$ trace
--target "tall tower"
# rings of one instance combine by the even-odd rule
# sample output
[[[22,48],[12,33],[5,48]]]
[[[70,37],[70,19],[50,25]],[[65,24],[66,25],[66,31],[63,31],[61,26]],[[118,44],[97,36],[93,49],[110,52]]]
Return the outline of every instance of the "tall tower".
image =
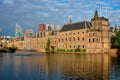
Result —
[[[109,24],[109,20],[107,18],[101,17],[98,16],[98,12],[96,9],[94,16],[93,20],[92,18],[91,21],[92,25],[92,29],[96,31],[96,30],[99,31],[99,35],[101,35],[99,37],[101,45],[102,52],[108,52],[108,51],[110,47],[109,33],[109,28],[110,28]]]
[[[95,18],[91,19],[92,26],[92,29],[99,29],[101,27],[97,25],[99,25],[99,18],[97,8],[95,11],[94,17]]]

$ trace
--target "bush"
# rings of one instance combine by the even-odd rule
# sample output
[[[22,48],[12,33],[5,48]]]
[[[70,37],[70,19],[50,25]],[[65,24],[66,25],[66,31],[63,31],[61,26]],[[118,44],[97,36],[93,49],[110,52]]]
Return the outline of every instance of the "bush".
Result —
[[[70,52],[74,52],[73,48],[72,50],[71,48]]]
[[[67,49],[66,52],[69,52],[71,50]]]
[[[62,49],[63,52],[65,52],[65,49]]]
[[[59,49],[56,50],[59,51]]]
[[[8,50],[9,48],[10,47],[4,46],[3,49]]]
[[[66,52],[86,52],[86,49],[82,49],[82,50],[78,48],[74,49],[57,49],[57,51]]]
[[[81,51],[78,47],[77,49],[76,47],[75,52],[81,52]]]
[[[83,49],[82,52],[86,52],[86,49]]]
[[[46,51],[50,51],[50,50],[47,46],[45,49]]]
[[[14,46],[13,47],[9,47],[9,51],[11,52],[15,52],[18,48]]]
[[[50,51],[50,40],[49,37],[46,45],[47,47],[45,49],[46,51]]]
[[[62,49],[59,50],[62,51]]]

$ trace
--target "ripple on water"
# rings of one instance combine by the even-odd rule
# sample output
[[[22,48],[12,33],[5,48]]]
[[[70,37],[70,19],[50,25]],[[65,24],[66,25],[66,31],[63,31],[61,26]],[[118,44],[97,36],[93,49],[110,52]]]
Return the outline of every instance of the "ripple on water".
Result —
[[[15,53],[11,54],[6,54],[6,56],[43,56],[45,54],[35,53]]]

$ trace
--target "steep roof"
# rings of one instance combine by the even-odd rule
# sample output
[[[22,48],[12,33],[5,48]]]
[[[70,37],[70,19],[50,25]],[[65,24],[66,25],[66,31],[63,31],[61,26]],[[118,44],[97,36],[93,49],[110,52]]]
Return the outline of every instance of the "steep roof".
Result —
[[[94,14],[94,18],[91,19],[91,21],[96,20],[94,19],[99,20],[104,20],[108,21],[108,18],[100,17],[99,17],[97,9],[96,9]]]
[[[94,15],[94,19],[98,19],[99,15],[98,17],[98,13],[97,8]]]
[[[89,30],[91,26],[92,26],[90,22],[84,21],[80,22],[71,24],[64,25],[61,30],[60,32],[68,31],[73,30],[84,29],[88,28]]]

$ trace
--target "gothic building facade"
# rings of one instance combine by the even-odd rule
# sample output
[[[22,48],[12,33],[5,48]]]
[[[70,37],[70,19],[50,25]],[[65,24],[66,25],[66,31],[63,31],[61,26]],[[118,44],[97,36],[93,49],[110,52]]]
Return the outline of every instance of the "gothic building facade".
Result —
[[[72,23],[71,19],[69,24],[65,24],[60,31],[55,34],[52,35],[51,31],[47,30],[46,30],[44,35],[46,36],[41,36],[31,37],[25,38],[25,48],[26,46],[29,50],[32,49],[39,51],[44,52],[47,45],[46,45],[49,38],[50,40],[50,46],[55,46],[53,47],[57,50],[58,49],[63,49],[67,50],[79,48],[77,49],[85,49],[87,53],[100,53],[109,52],[111,44],[110,43],[111,38],[112,34],[112,32],[110,30],[109,20],[107,18],[101,17],[98,16],[98,12],[96,9],[94,16],[89,23],[89,21],[83,21],[75,23]],[[49,29],[52,29],[49,27],[48,25]]]
[[[110,48],[110,39],[111,35],[109,34],[111,34],[109,30],[110,28],[109,22],[107,18],[101,17],[98,16],[98,13],[96,9],[95,14],[93,19],[91,19],[91,22],[86,21],[75,23],[68,24],[63,26],[63,27],[59,33],[58,34],[58,48],[71,49],[71,48],[74,49],[78,48],[82,49],[86,49],[88,53],[101,53],[108,52]]]

